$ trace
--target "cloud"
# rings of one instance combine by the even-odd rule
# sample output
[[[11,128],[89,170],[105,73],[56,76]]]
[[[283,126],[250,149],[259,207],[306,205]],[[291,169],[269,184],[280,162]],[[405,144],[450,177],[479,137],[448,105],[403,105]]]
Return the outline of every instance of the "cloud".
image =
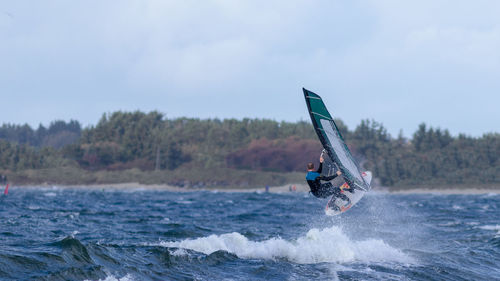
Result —
[[[363,118],[374,118],[384,123],[394,135],[402,128],[409,133],[422,121],[448,128],[455,132],[462,130],[464,122],[487,124],[481,130],[492,131],[496,125],[489,119],[499,118],[494,104],[498,104],[500,56],[497,51],[500,46],[500,4],[495,1],[365,1],[220,1],[185,1],[80,1],[8,2],[3,9],[13,16],[0,15],[0,56],[0,97],[9,99],[14,108],[23,106],[25,114],[13,110],[7,115],[11,122],[49,123],[54,117],[69,116],[90,124],[99,119],[101,113],[115,110],[158,109],[172,116],[225,117],[259,117],[291,120],[308,119],[300,94],[300,87],[305,86],[322,94],[335,113],[353,127]],[[484,109],[475,117],[461,117],[468,107],[480,107]],[[30,116],[29,112],[38,112],[39,105],[52,109],[44,115]]]

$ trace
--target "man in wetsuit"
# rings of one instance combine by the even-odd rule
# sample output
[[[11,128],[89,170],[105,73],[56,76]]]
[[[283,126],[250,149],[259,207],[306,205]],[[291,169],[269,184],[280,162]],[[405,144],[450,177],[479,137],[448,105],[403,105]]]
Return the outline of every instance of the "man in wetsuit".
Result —
[[[345,201],[347,201],[350,205],[350,199],[346,195],[342,194],[340,187],[336,187],[332,185],[331,180],[342,174],[339,170],[334,175],[326,177],[321,175],[322,167],[324,160],[322,156],[320,158],[320,164],[318,169],[314,172],[314,164],[311,162],[307,164],[307,170],[308,172],[306,176],[307,183],[309,184],[311,193],[315,196],[319,198],[325,198],[334,194],[338,197]],[[322,184],[320,180],[327,181],[327,182]]]

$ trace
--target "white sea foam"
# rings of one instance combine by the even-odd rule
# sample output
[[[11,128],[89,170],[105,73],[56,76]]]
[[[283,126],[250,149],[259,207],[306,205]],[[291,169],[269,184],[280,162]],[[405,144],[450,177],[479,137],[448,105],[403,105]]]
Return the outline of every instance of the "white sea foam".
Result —
[[[99,281],[132,281],[134,280],[130,274],[128,274],[122,277],[123,278],[118,278],[113,275],[109,275],[104,279],[99,279]],[[87,281],[89,280],[84,280]]]
[[[459,222],[453,221],[455,222],[449,222],[438,224],[440,226],[446,226],[444,227],[449,226],[456,226],[462,224]]]
[[[481,229],[488,230],[500,230],[500,225],[484,225],[486,226],[482,226],[478,227]]]
[[[273,260],[283,258],[297,263],[308,264],[327,262],[342,263],[358,261],[363,262],[394,262],[408,264],[414,263],[413,259],[401,251],[390,246],[380,239],[370,239],[362,241],[353,241],[338,227],[335,226],[321,230],[314,228],[308,231],[306,235],[294,240],[288,241],[278,237],[267,240],[257,242],[248,240],[246,237],[236,232],[219,235],[213,235],[196,239],[190,239],[177,242],[161,242],[160,245],[167,247],[175,247],[197,251],[206,254],[210,254],[216,251],[221,250],[229,252],[234,254],[241,258],[250,259],[269,259]]]
[[[495,236],[496,238],[500,237],[500,225],[486,225],[484,226],[479,226],[480,229],[486,230],[490,230],[497,231],[496,235]]]
[[[179,249],[178,249],[172,252],[172,255],[175,256],[184,256],[188,254],[185,249],[181,249],[183,248]]]
[[[180,204],[185,204],[190,205],[188,204],[193,204],[193,201],[184,200],[180,200],[176,202]]]

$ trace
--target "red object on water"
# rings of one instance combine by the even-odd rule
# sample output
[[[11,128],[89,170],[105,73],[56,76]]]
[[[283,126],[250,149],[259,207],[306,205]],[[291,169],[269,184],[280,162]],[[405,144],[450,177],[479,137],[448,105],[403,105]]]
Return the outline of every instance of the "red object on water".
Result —
[[[7,195],[8,193],[9,184],[7,184],[4,191],[4,195]]]

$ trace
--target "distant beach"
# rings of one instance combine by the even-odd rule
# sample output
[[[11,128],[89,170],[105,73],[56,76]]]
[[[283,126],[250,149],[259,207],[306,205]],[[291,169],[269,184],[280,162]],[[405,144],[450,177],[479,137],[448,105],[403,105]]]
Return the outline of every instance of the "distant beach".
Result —
[[[492,188],[481,189],[483,188],[471,188],[467,189],[457,188],[456,189],[452,188],[446,188],[440,189],[438,188],[434,189],[424,188],[420,189],[416,188],[400,190],[394,190],[384,191],[393,194],[448,194],[446,195],[455,194],[500,194],[500,188],[496,189]],[[380,190],[375,190],[378,191]]]
[[[41,185],[28,185],[12,186],[11,189],[20,188],[64,189],[75,189],[120,190],[162,190],[176,192],[192,192],[203,191],[226,192],[233,192],[237,193],[246,192],[266,192],[266,186],[249,188],[239,187],[218,187],[202,188],[180,187],[164,184],[144,184],[131,182],[131,183],[98,184],[82,185],[53,185],[49,184]],[[491,194],[500,194],[500,187],[477,188],[427,188],[429,187],[421,188],[397,189],[385,187],[374,187],[371,192],[397,194]],[[267,192],[276,193],[301,192],[309,192],[309,187],[305,184],[288,184],[279,186],[270,186]]]

